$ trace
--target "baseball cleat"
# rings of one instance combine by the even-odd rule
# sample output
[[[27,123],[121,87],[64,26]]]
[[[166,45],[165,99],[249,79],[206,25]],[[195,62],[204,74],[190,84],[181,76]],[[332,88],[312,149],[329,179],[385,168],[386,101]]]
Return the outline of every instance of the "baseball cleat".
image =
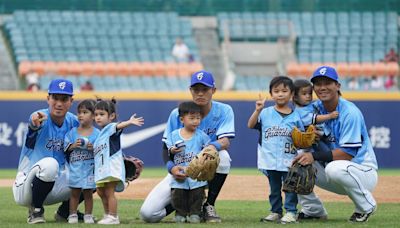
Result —
[[[31,224],[44,223],[46,222],[44,218],[44,208],[32,208],[32,206],[29,210],[29,215],[27,221],[27,223]]]
[[[205,222],[212,223],[219,223],[221,222],[221,218],[217,215],[215,208],[213,205],[206,204],[204,205],[203,206],[203,218]]]
[[[372,210],[371,212],[367,213],[362,213],[354,212],[350,218],[349,219],[350,222],[367,222],[370,216],[376,212],[377,208],[376,205]]]
[[[282,217],[282,215],[281,214],[272,212],[273,213],[271,213],[267,216],[263,218],[260,219],[260,222],[279,222]]]
[[[327,215],[319,216],[312,216],[305,214],[302,212],[301,211],[298,215],[297,219],[298,221],[303,220],[326,220],[328,219]]]

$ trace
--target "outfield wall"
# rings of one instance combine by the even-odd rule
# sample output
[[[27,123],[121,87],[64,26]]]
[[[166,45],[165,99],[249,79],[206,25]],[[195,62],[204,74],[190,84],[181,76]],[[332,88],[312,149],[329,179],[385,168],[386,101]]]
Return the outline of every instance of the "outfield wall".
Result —
[[[104,98],[109,98],[115,95],[118,102],[117,107],[120,120],[124,120],[134,113],[145,118],[145,125],[140,128],[133,126],[124,130],[122,146],[125,153],[139,157],[145,162],[145,166],[162,166],[161,151],[161,136],[170,111],[181,101],[190,99],[189,93],[118,93],[117,95],[109,93],[96,94]],[[354,93],[345,94],[345,98],[352,100],[363,112],[380,167],[391,168],[400,168],[400,137],[399,133],[400,93]],[[18,163],[19,155],[28,118],[32,111],[42,108],[47,107],[46,98],[47,94],[43,93],[34,94],[13,92],[0,92],[0,168],[16,168]],[[237,167],[256,167],[256,146],[258,138],[258,132],[247,128],[247,121],[254,108],[254,100],[258,97],[258,93],[216,93],[215,98],[231,105],[235,114],[236,137],[232,142],[230,152],[232,159],[232,166]],[[79,100],[86,98],[94,98],[94,93],[81,93],[76,96],[71,112],[76,112],[76,106]],[[271,101],[266,104],[271,105]]]

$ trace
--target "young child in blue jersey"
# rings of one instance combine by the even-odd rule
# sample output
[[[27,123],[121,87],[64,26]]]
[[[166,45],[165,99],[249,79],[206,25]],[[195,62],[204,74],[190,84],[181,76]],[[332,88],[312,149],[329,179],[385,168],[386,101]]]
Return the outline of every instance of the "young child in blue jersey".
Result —
[[[96,188],[94,180],[94,168],[93,145],[99,133],[99,130],[93,126],[94,118],[94,108],[96,103],[95,100],[88,99],[80,102],[77,107],[78,113],[79,127],[75,127],[66,134],[64,141],[64,146],[70,170],[69,181],[69,187],[71,188],[70,205],[70,214],[68,218],[68,223],[78,223],[78,219],[77,210],[81,193],[82,191],[85,203],[85,208],[84,223],[95,223],[92,215],[93,205],[93,190]]]
[[[125,170],[121,145],[120,138],[123,129],[131,125],[141,126],[145,123],[143,117],[136,118],[136,114],[132,115],[129,120],[117,123],[113,121],[117,120],[116,105],[116,100],[107,101],[99,99],[96,104],[95,109],[95,122],[101,130],[94,144],[95,176],[95,181],[98,195],[99,195],[102,201],[104,210],[104,217],[97,224],[119,224],[120,222],[117,213],[117,200],[115,196],[115,192],[120,192],[124,190],[125,186]]]
[[[304,129],[300,116],[298,112],[293,111],[289,103],[292,98],[294,90],[293,80],[285,76],[278,76],[273,78],[269,86],[269,92],[276,105],[264,108],[265,98],[263,99],[259,94],[259,100],[257,100],[255,110],[248,121],[248,127],[256,129],[260,131],[260,141],[258,147],[258,169],[262,171],[268,178],[270,187],[270,192],[269,199],[271,206],[271,213],[260,221],[266,221],[288,223],[296,222],[297,202],[297,193],[285,193],[285,199],[284,206],[286,210],[286,214],[282,217],[283,212],[282,207],[282,199],[281,192],[282,184],[287,175],[288,171],[297,152],[293,145],[291,133],[295,126],[300,129]]]
[[[187,167],[192,159],[201,151],[203,147],[209,144],[210,140],[208,135],[198,128],[201,120],[201,107],[192,101],[180,103],[178,111],[179,113],[179,118],[184,127],[173,131],[170,138],[165,142],[173,158],[174,164],[184,167]],[[204,189],[207,184],[207,181],[197,181],[188,177],[182,181],[182,180],[173,179],[171,183],[172,200],[171,198],[172,206],[176,209],[175,222],[180,223],[186,222],[193,223],[200,223],[200,214],[202,205],[205,195]]]
[[[312,102],[313,98],[313,88],[312,83],[307,80],[303,79],[299,79],[294,82],[294,91],[293,102],[296,106],[296,111],[300,112],[304,126],[308,126],[312,124],[320,124],[328,120],[337,118],[339,114],[337,111],[334,111],[325,115],[321,114],[317,114],[317,111]],[[319,127],[322,129],[324,127]]]

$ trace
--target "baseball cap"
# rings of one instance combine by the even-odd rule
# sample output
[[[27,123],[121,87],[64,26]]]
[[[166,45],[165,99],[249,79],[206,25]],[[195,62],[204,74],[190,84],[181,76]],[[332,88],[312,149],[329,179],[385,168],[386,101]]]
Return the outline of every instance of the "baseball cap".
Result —
[[[55,79],[51,81],[48,89],[48,93],[51,94],[60,94],[73,95],[73,85],[71,81],[64,79]]]
[[[326,66],[322,66],[315,70],[312,77],[311,78],[311,83],[317,77],[327,77],[337,82],[338,82],[338,76],[337,71],[332,67]]]
[[[209,72],[203,70],[195,73],[191,76],[191,82],[190,87],[194,86],[194,85],[199,83],[204,85],[208,87],[214,88],[215,87],[215,83],[214,80],[213,75]]]

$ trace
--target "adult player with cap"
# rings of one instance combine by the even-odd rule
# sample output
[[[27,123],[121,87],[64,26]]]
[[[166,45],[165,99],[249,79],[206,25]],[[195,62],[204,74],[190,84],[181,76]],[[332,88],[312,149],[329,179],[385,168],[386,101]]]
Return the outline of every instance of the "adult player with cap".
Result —
[[[65,160],[63,148],[65,134],[71,129],[78,126],[79,122],[74,114],[68,112],[73,102],[73,86],[71,81],[63,79],[53,79],[49,85],[47,98],[48,108],[38,110],[31,114],[29,120],[29,125],[20,156],[18,170],[16,179],[13,185],[13,191],[15,202],[20,205],[28,207],[29,211],[27,222],[30,224],[45,222],[43,205],[49,205],[68,200],[70,194],[70,190],[68,186],[68,170],[65,164]]]
[[[201,107],[202,119],[198,129],[202,130],[210,137],[211,142],[208,146],[213,148],[219,151],[220,163],[217,169],[215,177],[208,184],[208,195],[203,207],[203,217],[206,222],[221,222],[221,218],[217,214],[215,208],[215,202],[229,172],[230,168],[230,157],[227,151],[230,144],[230,139],[235,136],[234,123],[234,114],[232,109],[229,105],[215,101],[212,98],[216,90],[214,79],[212,73],[205,71],[200,71],[193,74],[191,78],[190,91],[194,102]],[[169,174],[149,193],[142,206],[140,211],[142,219],[147,222],[160,222],[165,216],[174,211],[171,205],[171,189],[170,184],[173,178],[178,179],[185,179],[184,167],[176,166],[170,159],[168,150],[164,142],[163,151],[163,156],[166,163]],[[172,132],[177,129],[183,126],[179,119],[178,109],[176,108],[170,114],[163,136],[163,142],[170,138]]]
[[[337,110],[340,114],[338,118],[329,120],[325,122],[324,131],[327,135],[328,147],[322,143],[318,144],[313,153],[304,153],[297,156],[293,161],[304,165],[312,163],[317,169],[316,185],[328,191],[343,195],[347,195],[353,202],[355,206],[354,212],[348,220],[352,222],[366,222],[370,216],[376,211],[377,204],[371,192],[372,192],[377,183],[377,171],[378,167],[374,151],[370,141],[367,129],[362,112],[358,108],[355,104],[341,97],[338,75],[334,68],[327,66],[320,66],[313,74],[311,80],[315,92],[319,99],[314,104],[319,114],[327,114]],[[303,206],[297,219],[327,219],[327,213],[322,203],[314,192],[309,195],[299,195],[299,203]]]

